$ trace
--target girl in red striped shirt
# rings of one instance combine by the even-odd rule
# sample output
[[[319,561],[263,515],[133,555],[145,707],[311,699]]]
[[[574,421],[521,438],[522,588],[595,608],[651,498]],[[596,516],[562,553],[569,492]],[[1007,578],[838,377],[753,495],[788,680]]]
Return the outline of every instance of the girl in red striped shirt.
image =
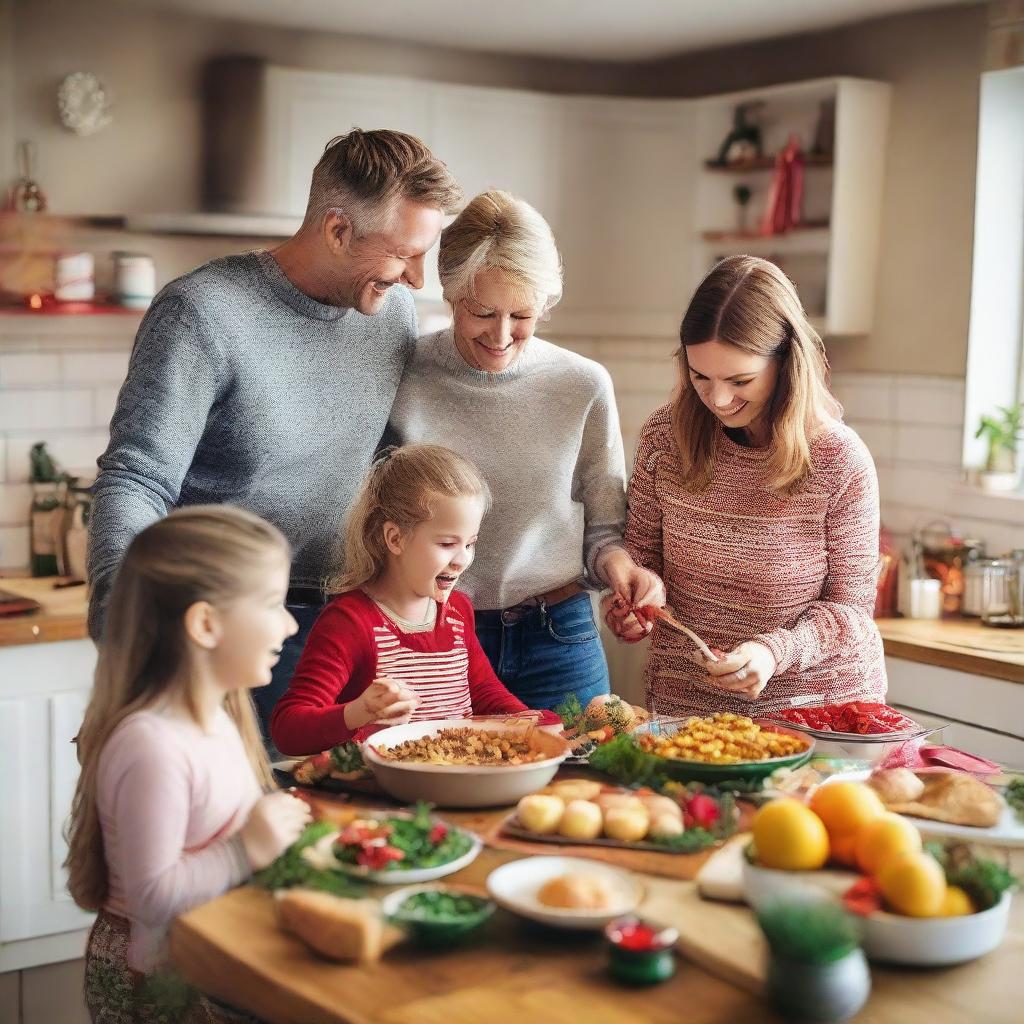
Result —
[[[387,451],[371,469],[351,513],[344,541],[344,570],[327,581],[326,591],[334,595],[313,627],[286,694],[276,704],[271,723],[272,740],[283,753],[296,756],[317,753],[349,740],[364,727],[397,725],[412,720],[459,718],[475,713],[516,713],[527,709],[497,678],[476,637],[472,604],[454,585],[472,562],[478,531],[489,502],[488,487],[472,464],[446,448],[433,445],[412,445]],[[557,716],[545,711],[542,723],[558,722]]]

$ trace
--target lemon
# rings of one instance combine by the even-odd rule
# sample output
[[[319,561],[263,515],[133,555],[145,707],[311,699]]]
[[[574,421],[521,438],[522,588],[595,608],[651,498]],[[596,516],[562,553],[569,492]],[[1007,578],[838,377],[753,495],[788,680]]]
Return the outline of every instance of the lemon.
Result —
[[[887,860],[899,855],[920,852],[922,847],[920,834],[912,824],[897,814],[890,812],[886,812],[879,817],[865,825],[857,835],[856,848],[856,861],[861,870],[870,875],[876,875]]]
[[[814,870],[822,867],[829,857],[829,843],[828,834],[820,818],[799,800],[784,798],[773,801],[760,809],[753,820],[752,831],[759,864],[765,867],[786,870]]]
[[[940,916],[960,916],[974,913],[975,909],[969,896],[964,890],[956,886],[947,886],[946,892],[940,912]]]
[[[821,818],[832,840],[839,836],[847,836],[858,833],[862,827],[885,813],[885,807],[875,790],[863,783],[844,781],[819,786],[812,796],[809,807]]]
[[[879,888],[888,906],[897,913],[917,917],[935,917],[941,913],[945,902],[947,887],[944,873],[940,865],[931,855],[921,852],[914,852],[892,857],[883,864],[877,876]]]

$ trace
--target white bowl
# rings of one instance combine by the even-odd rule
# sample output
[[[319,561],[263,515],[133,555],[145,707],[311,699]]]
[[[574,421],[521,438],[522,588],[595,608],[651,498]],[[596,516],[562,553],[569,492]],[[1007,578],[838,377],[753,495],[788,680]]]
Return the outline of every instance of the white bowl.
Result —
[[[880,911],[857,918],[862,930],[862,948],[871,961],[923,967],[954,965],[976,959],[998,946],[1006,932],[1011,895],[1008,891],[997,905],[979,913],[942,918],[917,918]],[[841,896],[859,876],[849,871],[829,870],[792,872],[766,868],[751,864],[743,857],[743,888],[745,900],[755,911],[775,897],[810,899],[829,899],[841,904]]]
[[[532,741],[541,751],[550,754],[545,759],[519,765],[474,766],[470,765],[439,765],[389,760],[378,754],[376,748],[383,745],[389,746],[437,733],[443,729],[461,727],[521,733],[526,729],[521,721],[464,719],[460,720],[427,720],[388,728],[374,734],[361,744],[364,759],[372,768],[375,778],[385,792],[404,802],[427,801],[439,807],[488,807],[512,805],[525,795],[538,791],[548,784],[570,752],[569,744],[564,738],[533,726]]]
[[[487,891],[499,905],[517,914],[556,928],[596,930],[602,928],[612,920],[634,911],[643,899],[644,891],[638,880],[630,873],[598,862],[569,857],[548,857],[538,856],[514,860],[492,871],[487,880]],[[538,893],[546,882],[565,873],[599,878],[608,884],[612,897],[611,905],[602,909],[566,909],[548,906],[537,900]]]

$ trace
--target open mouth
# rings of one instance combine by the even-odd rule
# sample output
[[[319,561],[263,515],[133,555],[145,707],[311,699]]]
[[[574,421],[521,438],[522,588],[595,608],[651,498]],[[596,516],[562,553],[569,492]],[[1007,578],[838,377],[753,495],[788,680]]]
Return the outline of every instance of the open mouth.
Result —
[[[448,574],[440,574],[435,577],[435,582],[440,589],[445,590],[452,588],[455,584],[458,578],[458,575]]]
[[[372,284],[373,289],[379,293],[383,294],[391,287],[392,287],[395,282],[387,281],[374,281]]]
[[[499,356],[505,354],[511,350],[514,343],[510,343],[503,347],[493,347],[478,341],[477,344],[487,352],[492,355]]]

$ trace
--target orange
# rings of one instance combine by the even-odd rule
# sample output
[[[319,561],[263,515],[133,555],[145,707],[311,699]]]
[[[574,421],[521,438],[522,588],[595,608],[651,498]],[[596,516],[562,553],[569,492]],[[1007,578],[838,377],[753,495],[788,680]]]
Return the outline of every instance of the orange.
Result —
[[[892,857],[884,862],[877,876],[877,881],[886,904],[897,913],[917,917],[933,917],[941,914],[946,898],[947,885],[943,869],[931,854],[914,852]]]
[[[758,811],[752,823],[752,830],[758,863],[765,867],[786,870],[814,870],[822,867],[828,859],[829,851],[828,834],[820,818],[800,801],[788,797],[770,802]]]
[[[863,827],[858,834],[856,845],[856,861],[861,870],[870,875],[875,875],[887,860],[897,855],[908,853],[920,853],[922,846],[920,834],[913,825],[897,814],[887,812]]]
[[[830,860],[837,864],[853,868],[857,867],[856,853],[857,833],[836,836],[830,836]]]
[[[841,836],[846,836],[859,832],[862,827],[885,813],[885,807],[875,790],[862,782],[842,781],[819,786],[812,795],[809,806],[823,821],[831,839]]]
[[[947,886],[944,900],[940,912],[940,916],[959,916],[971,914],[975,912],[973,904],[967,893],[962,889],[956,886]]]

